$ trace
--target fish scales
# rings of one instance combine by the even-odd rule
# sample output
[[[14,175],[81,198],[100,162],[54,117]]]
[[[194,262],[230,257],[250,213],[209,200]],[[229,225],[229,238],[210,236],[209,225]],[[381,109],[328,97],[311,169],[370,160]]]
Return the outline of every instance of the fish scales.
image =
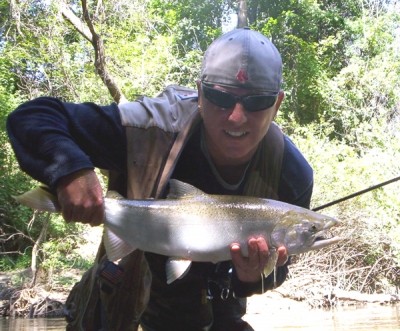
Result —
[[[247,238],[255,235],[269,238],[277,219],[271,218],[268,213],[271,209],[260,208],[260,204],[248,202],[245,209],[242,204],[235,204],[230,201],[218,201],[218,199],[195,199],[184,199],[183,203],[178,205],[173,201],[147,201],[143,203],[139,201],[133,204],[125,199],[128,208],[124,208],[124,202],[110,201],[106,203],[106,222],[110,229],[124,240],[133,243],[142,250],[160,254],[183,257],[194,261],[213,262],[230,259],[229,244],[236,242],[246,247]],[[124,227],[124,231],[118,230]]]
[[[188,184],[171,179],[169,194],[166,199],[154,200],[133,200],[105,197],[104,242],[108,258],[114,262],[136,249],[165,255],[170,257],[166,265],[168,283],[184,276],[190,266],[191,261],[208,262],[216,263],[230,259],[230,244],[235,243],[240,244],[243,254],[247,255],[247,242],[250,237],[263,236],[267,241],[272,253],[277,247],[286,246],[289,255],[295,255],[329,246],[340,241],[340,237],[320,238],[326,231],[340,223],[336,219],[293,205],[278,201],[253,197],[209,195]],[[34,209],[52,212],[60,212],[57,198],[45,190],[38,188],[14,198],[19,202]],[[274,269],[269,267],[268,272]]]

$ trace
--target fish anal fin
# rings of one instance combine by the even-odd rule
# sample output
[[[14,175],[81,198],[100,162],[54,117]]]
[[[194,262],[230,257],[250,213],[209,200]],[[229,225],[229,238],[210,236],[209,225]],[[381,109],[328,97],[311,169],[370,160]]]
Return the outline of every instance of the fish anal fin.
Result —
[[[166,263],[166,268],[167,284],[171,284],[175,280],[183,278],[187,273],[190,269],[190,268],[192,261],[184,259],[174,258],[169,258]]]
[[[104,231],[103,237],[103,241],[108,259],[113,262],[117,261],[122,258],[133,252],[136,248],[131,246],[116,235],[113,231],[106,227]]]

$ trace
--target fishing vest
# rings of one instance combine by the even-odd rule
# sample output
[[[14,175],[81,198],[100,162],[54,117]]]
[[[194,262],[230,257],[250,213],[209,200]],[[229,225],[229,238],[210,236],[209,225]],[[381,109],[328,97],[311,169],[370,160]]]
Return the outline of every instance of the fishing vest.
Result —
[[[197,90],[173,85],[168,87],[156,98],[145,97],[140,100],[119,105],[122,124],[125,128],[127,143],[127,173],[109,173],[109,189],[115,190],[130,199],[160,198],[161,197],[183,149],[191,134],[201,123],[201,117],[198,111]],[[74,297],[71,291],[68,304],[77,310],[68,325],[67,330],[95,330],[96,320],[102,320],[102,327],[108,330],[137,330],[140,317],[146,306],[150,291],[151,275],[143,252],[137,250],[120,261],[117,268],[121,270],[121,276],[116,285],[100,276],[103,269],[112,268],[106,260],[104,246],[100,245],[95,264],[76,286]],[[283,133],[276,124],[272,123],[257,151],[244,187],[244,195],[277,199],[284,145]],[[79,305],[75,302],[79,294]],[[103,316],[98,316],[101,310]]]

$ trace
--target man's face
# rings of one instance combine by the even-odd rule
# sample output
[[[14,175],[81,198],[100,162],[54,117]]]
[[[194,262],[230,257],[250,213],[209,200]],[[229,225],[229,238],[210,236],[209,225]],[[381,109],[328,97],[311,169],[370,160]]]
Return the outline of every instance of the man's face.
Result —
[[[209,85],[204,86],[201,82],[198,82],[199,102],[199,106],[205,127],[206,141],[209,152],[216,166],[229,166],[242,165],[248,162],[256,151],[258,145],[268,130],[284,97],[284,93],[280,92],[276,98],[276,102],[271,105],[267,102],[268,108],[257,111],[247,111],[241,101],[237,102],[229,108],[224,108],[215,104],[215,102],[210,101],[210,97],[205,96],[204,91],[208,88],[218,90],[214,95],[218,97],[218,91],[223,91],[227,92],[237,97],[254,95],[259,93],[251,90],[240,88],[224,87],[216,85],[211,86]],[[212,93],[216,91],[208,90]]]

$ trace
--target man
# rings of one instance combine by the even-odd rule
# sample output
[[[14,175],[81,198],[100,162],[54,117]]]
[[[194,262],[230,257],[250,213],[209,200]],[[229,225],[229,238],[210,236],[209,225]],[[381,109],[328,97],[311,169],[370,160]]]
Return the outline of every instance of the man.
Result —
[[[7,124],[10,139],[22,169],[38,180],[45,183],[57,193],[64,219],[68,222],[75,221],[97,225],[101,223],[104,215],[103,194],[99,181],[93,169],[97,167],[110,170],[110,186],[132,199],[165,197],[169,178],[175,178],[193,185],[210,194],[250,195],[277,199],[304,207],[309,207],[313,184],[312,170],[299,151],[273,122],[285,94],[281,91],[282,67],[280,54],[272,43],[263,35],[245,28],[231,31],[214,41],[206,51],[196,91],[176,86],[168,87],[160,96],[118,105],[100,106],[90,103],[78,104],[66,103],[53,98],[40,98],[23,104],[9,116]],[[266,238],[256,237],[248,239],[248,256],[243,256],[239,245],[233,242],[230,248],[232,260],[215,265],[211,263],[194,263],[186,276],[167,286],[164,266],[167,256],[137,252],[116,264],[109,263],[100,249],[94,271],[79,286],[79,293],[71,301],[71,329],[135,330],[139,322],[145,331],[176,330],[253,330],[242,318],[245,313],[246,297],[273,288],[276,279],[278,287],[286,278],[288,259],[285,247],[278,247],[277,274],[264,276],[262,272],[270,256]],[[109,273],[122,276],[116,282],[114,277],[108,277]],[[149,294],[150,280],[147,265],[151,271],[151,289]]]

